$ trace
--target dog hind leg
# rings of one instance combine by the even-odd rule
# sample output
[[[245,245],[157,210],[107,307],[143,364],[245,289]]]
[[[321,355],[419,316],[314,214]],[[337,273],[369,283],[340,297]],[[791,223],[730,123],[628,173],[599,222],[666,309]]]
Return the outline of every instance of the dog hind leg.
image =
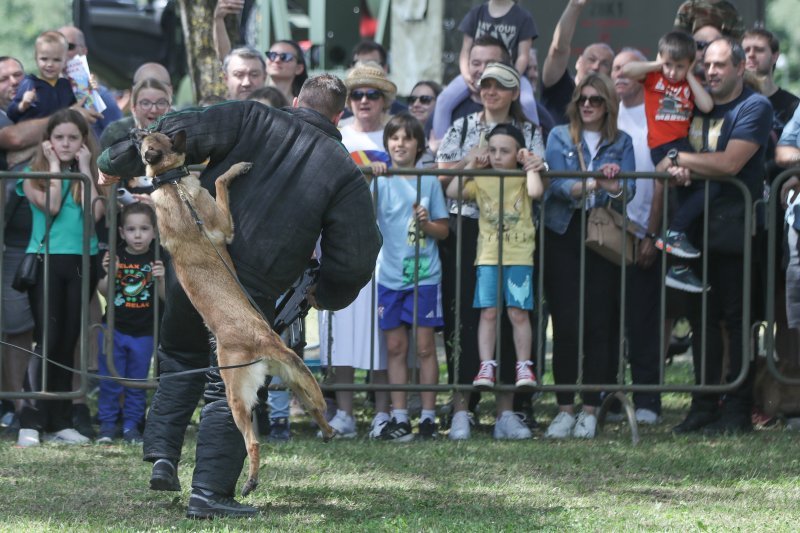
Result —
[[[221,374],[226,387],[226,396],[236,425],[242,434],[244,439],[249,461],[248,478],[242,488],[241,495],[246,496],[258,486],[258,472],[260,464],[260,457],[259,442],[252,423],[252,409],[257,400],[257,390],[264,384],[266,373],[266,366],[263,361],[249,366],[241,368],[221,370]],[[218,346],[218,359],[221,366],[236,364],[254,359],[245,354],[226,352],[223,348]]]

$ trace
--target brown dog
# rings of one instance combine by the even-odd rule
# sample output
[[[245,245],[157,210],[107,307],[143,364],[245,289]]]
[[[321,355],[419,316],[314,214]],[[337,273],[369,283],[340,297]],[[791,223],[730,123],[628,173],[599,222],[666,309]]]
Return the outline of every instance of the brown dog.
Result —
[[[251,163],[237,163],[216,179],[216,202],[200,184],[198,179],[190,173],[174,183],[163,183],[152,194],[157,214],[157,221],[161,243],[170,253],[178,279],[186,293],[215,338],[218,362],[221,367],[257,362],[245,367],[221,370],[228,402],[236,424],[244,438],[249,458],[248,478],[242,489],[242,496],[250,493],[258,484],[259,444],[252,424],[251,411],[257,400],[257,390],[264,384],[266,375],[278,375],[292,389],[329,439],[334,433],[324,417],[326,405],[317,382],[301,359],[287,347],[248,300],[236,280],[232,261],[225,246],[233,240],[233,221],[229,209],[228,186],[231,181],[251,168]],[[180,131],[172,139],[161,133],[148,133],[142,137],[140,151],[148,176],[155,177],[183,166],[185,159],[185,133]],[[195,213],[202,222],[202,231],[195,220]]]

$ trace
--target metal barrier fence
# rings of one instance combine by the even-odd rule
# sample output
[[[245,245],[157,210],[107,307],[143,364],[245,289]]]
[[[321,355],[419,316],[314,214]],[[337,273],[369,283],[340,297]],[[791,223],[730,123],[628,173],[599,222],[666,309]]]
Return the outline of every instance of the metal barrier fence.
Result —
[[[747,367],[752,356],[750,316],[751,241],[749,231],[742,236],[744,279],[742,289],[743,312],[742,321],[742,371],[732,383],[719,383],[719,376],[708,376],[702,371],[700,383],[667,383],[665,378],[666,370],[666,332],[663,324],[666,316],[666,288],[662,281],[659,337],[661,350],[659,361],[659,383],[655,385],[625,383],[625,316],[626,266],[624,260],[620,268],[620,305],[618,363],[615,382],[603,384],[583,384],[584,351],[583,338],[585,315],[584,288],[587,283],[585,265],[586,248],[582,245],[580,255],[580,283],[578,358],[579,378],[576,384],[540,383],[535,389],[542,392],[606,392],[620,399],[626,408],[636,440],[635,420],[627,398],[620,393],[629,392],[688,392],[721,393],[735,389],[745,380]],[[413,384],[401,385],[367,383],[323,384],[325,390],[376,391],[402,390],[409,391],[467,392],[477,390],[470,384],[461,383],[430,385]],[[421,176],[426,174],[447,175],[462,181],[464,176],[495,176],[501,179],[499,196],[503,197],[504,177],[525,176],[522,172],[514,171],[500,172],[489,170],[393,169],[391,174],[417,176],[418,201]],[[544,252],[547,245],[543,223],[546,206],[540,202],[537,218],[538,236],[537,240],[538,266],[536,274],[535,309],[541,309],[544,302]],[[88,301],[85,294],[81,309],[80,370],[82,374],[80,390],[67,393],[65,397],[75,398],[85,395],[88,333]],[[456,218],[457,260],[456,325],[460,320],[459,311],[461,299],[472,294],[473,287],[462,287],[460,271],[473,265],[461,265],[462,234],[461,230],[462,216]],[[117,235],[117,202],[110,202],[107,208],[107,226],[112,229],[109,233],[109,248],[116,251]],[[540,312],[535,325],[534,346],[544,348],[548,339],[547,326]],[[739,180],[723,178],[696,178],[728,183],[740,191],[746,205],[753,205],[749,191]],[[0,398],[54,398],[54,392],[18,393],[0,390]],[[412,383],[416,377],[415,357],[417,324],[415,319],[409,344],[409,359],[412,370]],[[665,185],[670,176],[665,173],[650,173],[646,175],[635,173],[620,173],[619,179],[645,178],[661,180]],[[543,179],[552,176],[586,179],[593,176],[592,172],[558,172],[542,173]],[[773,321],[768,304],[768,323],[766,341],[771,370],[774,370],[771,333]],[[452,338],[454,349],[454,373],[458,375],[461,344],[476,340]],[[88,237],[90,233],[89,214],[84,215],[84,268],[88,268]],[[706,313],[709,295],[704,292],[701,297],[702,321],[701,331],[694,331],[695,335],[706,335]],[[376,329],[376,296],[373,276],[370,329]],[[112,335],[106,335],[106,348],[107,358],[112,375],[117,375],[111,355]],[[536,369],[543,369],[546,357],[543,349],[536,349]],[[744,215],[745,228],[754,228],[753,209],[746,209]],[[496,354],[501,350],[502,334],[499,318],[496,325]],[[114,316],[113,306],[108,306],[107,313],[109,333],[113,332]],[[586,211],[581,209],[581,241],[585,241]],[[501,392],[513,392],[518,389],[512,385],[496,385],[493,390]],[[662,228],[667,228],[667,194],[663,200]],[[155,387],[156,381],[143,382],[127,382],[126,386]],[[703,282],[706,283],[708,249],[703,249]],[[414,316],[416,318],[418,269],[418,259],[414,274],[415,280]],[[52,178],[54,174],[40,173],[26,173],[25,178]],[[503,225],[499,224],[498,257],[502,257]],[[373,371],[377,344],[373,334],[370,348]],[[88,180],[84,175],[58,174],[59,178]],[[706,361],[706,343],[702,342],[701,360],[704,370]],[[0,173],[3,179],[20,178],[20,173]],[[708,241],[708,216],[703,227],[704,242]],[[629,198],[624,193],[620,199],[623,213]],[[773,194],[769,202],[770,212],[774,209],[777,195]],[[661,255],[662,272],[666,272],[666,254]],[[770,259],[774,261],[774,242],[770,241]],[[327,365],[336,366],[336,359],[328,356]],[[502,311],[502,299],[498,297],[498,318]],[[88,279],[83,279],[84,293],[88,293]],[[158,337],[158,324],[157,319],[155,325],[156,345]],[[498,276],[498,295],[502,297],[500,280]],[[601,424],[606,406],[604,403],[600,417]],[[364,173],[369,175],[372,170],[365,166]],[[499,219],[503,220],[502,201]],[[771,287],[767,298],[774,297]],[[110,283],[109,291],[112,295],[114,287]],[[705,207],[708,213],[708,194]],[[115,259],[112,252],[112,271]],[[1,357],[6,347],[0,348]],[[417,259],[420,250],[417,242]]]
[[[784,222],[777,219],[778,209],[778,204],[781,200],[781,188],[786,181],[793,176],[800,176],[800,168],[786,169],[774,178],[770,186],[771,193],[767,203],[767,276],[765,315],[766,320],[765,335],[765,346],[767,367],[771,375],[781,383],[795,386],[800,385],[800,379],[784,375],[776,365],[776,354],[785,357],[798,357],[798,354],[777,354],[775,349],[776,331],[777,327],[775,313],[776,305],[784,305],[784,302],[775,302],[777,275],[778,246],[777,237],[782,234],[778,225]]]
[[[726,384],[711,384],[705,374],[700,384],[664,384],[665,349],[662,349],[660,367],[661,385],[626,384],[621,382],[605,384],[548,385],[540,384],[537,389],[544,392],[581,392],[585,391],[604,392],[698,392],[721,393],[734,389],[744,381],[746,373],[742,372],[734,382]],[[742,347],[744,363],[748,362],[751,356],[749,331],[750,303],[751,249],[750,232],[743,236],[744,283],[742,289],[743,310]],[[330,390],[401,390],[472,391],[476,390],[473,386],[463,384],[415,385],[338,384],[325,386]],[[459,180],[463,176],[495,176],[500,178],[526,175],[518,171],[501,172],[490,170],[392,169],[393,175],[416,176],[419,190],[419,176],[429,174],[452,176]],[[537,249],[539,253],[539,271],[537,275],[536,308],[542,308],[544,282],[544,250],[546,246],[543,221],[546,205],[540,202]],[[706,181],[717,181],[731,184],[740,191],[747,205],[752,205],[750,191],[738,180],[715,177],[696,177]],[[618,174],[619,179],[649,178],[669,181],[670,175],[666,173],[646,173],[629,172]],[[588,179],[597,173],[589,172],[552,172],[542,173],[543,177],[553,176],[571,178]],[[540,318],[536,331],[537,345],[541,346],[547,329]],[[624,299],[625,283],[621,283],[622,293],[620,300],[623,306],[620,324],[620,338],[624,340]],[[744,228],[753,228],[753,219],[752,209],[745,209]],[[585,246],[581,251],[581,284],[585,283]],[[708,296],[705,292],[701,298],[704,331]],[[511,392],[518,390],[512,385],[495,385],[494,391]],[[667,228],[667,196],[664,195],[662,228]],[[463,287],[457,292],[456,311],[459,307],[461,295],[472,291],[472,287]],[[581,209],[582,225],[581,240],[585,240],[586,211]],[[661,319],[665,317],[665,287],[662,282],[662,302]],[[703,250],[704,284],[707,276],[707,250]],[[537,357],[537,368],[542,368],[544,353],[538,352]],[[660,333],[660,346],[664,346],[665,333],[662,326]],[[498,324],[496,350],[500,347],[501,333]],[[704,225],[704,241],[708,240],[708,219]],[[582,340],[579,339],[579,357],[584,358]],[[623,345],[621,341],[619,363],[624,361]],[[621,268],[621,277],[624,282],[626,267],[623,261]],[[461,234],[457,231],[458,249],[462,249]],[[626,207],[628,199],[624,193],[622,199],[622,210]],[[370,167],[361,167],[365,174],[371,174]],[[409,351],[413,351],[416,343],[409,341]],[[581,296],[580,313],[583,319],[583,300]],[[460,273],[462,267],[459,256],[457,269]],[[662,254],[662,267],[666,265],[666,257]],[[581,320],[580,336],[583,332],[583,320]],[[337,362],[329,360],[329,365],[335,366]],[[705,363],[705,342],[702,359]],[[502,247],[502,237],[498,241]],[[455,283],[460,286],[460,278]],[[623,230],[627,230],[625,221]],[[501,210],[500,219],[504,216]]]
[[[43,360],[41,367],[41,376],[42,390],[37,392],[17,392],[0,390],[0,399],[74,399],[83,397],[87,393],[88,381],[87,376],[89,333],[90,328],[89,321],[90,280],[88,275],[82,275],[81,280],[81,298],[80,315],[79,356],[80,387],[73,391],[47,391],[48,373],[52,371],[50,358],[49,329],[51,325],[48,321],[42,325],[44,344],[37,349]],[[78,180],[83,182],[83,206],[92,203],[89,177],[79,173],[13,172],[0,172],[0,177],[3,181],[3,186],[0,192],[0,211],[3,216],[3,250],[5,254],[6,196],[6,181],[23,177],[29,179],[49,180],[54,178],[66,180]],[[50,240],[46,234],[41,247],[44,258],[40,267],[43,273],[44,284],[43,315],[48,317],[51,306],[49,275],[51,267]],[[83,210],[82,271],[87,274],[90,270],[90,237],[93,232],[92,210]],[[0,363],[7,360],[9,347],[0,343]],[[5,277],[4,262],[0,262],[0,280]],[[50,189],[48,186],[45,199],[49,206],[50,200]],[[3,323],[3,306],[0,306],[0,323]],[[0,383],[5,365],[0,364]],[[0,286],[0,298],[4,298],[4,288]],[[54,217],[48,213],[48,226]],[[31,347],[21,347],[29,351]]]

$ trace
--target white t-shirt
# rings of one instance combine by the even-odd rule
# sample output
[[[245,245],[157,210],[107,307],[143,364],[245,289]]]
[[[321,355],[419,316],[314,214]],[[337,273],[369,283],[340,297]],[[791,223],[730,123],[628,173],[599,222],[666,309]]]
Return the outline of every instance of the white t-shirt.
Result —
[[[582,132],[583,140],[589,150],[590,156],[589,161],[586,161],[587,168],[585,169],[588,171],[594,170],[594,160],[597,155],[601,138],[601,132],[597,131],[593,131],[583,130]]]
[[[644,104],[629,108],[620,103],[618,118],[618,128],[632,137],[635,159],[636,171],[642,172],[653,171],[654,167],[647,142],[647,125]],[[634,224],[636,235],[640,238],[644,237],[647,229],[651,209],[654,183],[652,179],[638,178],[636,182],[636,193],[627,205],[627,216]]]

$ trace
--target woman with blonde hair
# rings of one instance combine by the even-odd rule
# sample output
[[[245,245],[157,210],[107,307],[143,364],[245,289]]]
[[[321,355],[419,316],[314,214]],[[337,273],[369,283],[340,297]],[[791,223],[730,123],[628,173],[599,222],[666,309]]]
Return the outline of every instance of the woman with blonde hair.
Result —
[[[617,128],[618,100],[611,80],[603,74],[590,74],[578,84],[567,107],[568,124],[557,126],[549,135],[546,151],[546,159],[551,172],[589,170],[597,173],[595,177],[586,179],[552,177],[544,196],[545,204],[544,286],[553,325],[553,373],[556,384],[575,384],[579,373],[579,331],[580,269],[581,255],[585,252],[585,273],[583,359],[583,384],[607,384],[619,347],[619,315],[620,267],[586,247],[581,238],[582,211],[587,211],[593,207],[609,205],[621,212],[623,194],[629,199],[634,195],[634,180],[621,180],[616,177],[619,172],[635,171],[632,139]],[[548,428],[545,437],[554,438],[578,437],[593,438],[596,432],[596,409],[600,404],[600,392],[583,392],[583,409],[576,417],[573,392],[556,393],[559,412]]]

